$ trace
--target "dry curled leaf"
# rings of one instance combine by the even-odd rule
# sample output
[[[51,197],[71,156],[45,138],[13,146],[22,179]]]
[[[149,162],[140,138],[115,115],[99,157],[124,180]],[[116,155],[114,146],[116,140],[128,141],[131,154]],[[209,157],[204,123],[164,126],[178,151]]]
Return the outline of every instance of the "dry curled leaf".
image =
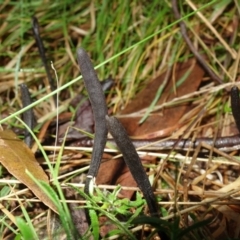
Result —
[[[57,209],[55,205],[52,201],[33,180],[26,172],[27,169],[37,180],[48,183],[48,177],[34,157],[34,155],[24,142],[19,139],[15,133],[10,130],[6,130],[4,131],[0,131],[0,161],[5,168],[15,177],[29,188],[43,203],[49,207],[54,211],[57,212]]]

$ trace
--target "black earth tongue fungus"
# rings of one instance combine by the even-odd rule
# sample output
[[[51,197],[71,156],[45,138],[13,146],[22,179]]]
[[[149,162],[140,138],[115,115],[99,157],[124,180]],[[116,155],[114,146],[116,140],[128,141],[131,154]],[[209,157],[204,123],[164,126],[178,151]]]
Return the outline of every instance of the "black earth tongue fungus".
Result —
[[[106,116],[107,124],[108,128],[116,143],[116,144],[123,155],[124,160],[129,169],[133,176],[139,187],[143,193],[148,205],[149,209],[150,212],[152,216],[158,216],[158,209],[154,194],[150,183],[145,171],[143,167],[140,159],[132,142],[128,136],[128,135],[125,129],[121,123],[114,117],[112,117]]]
[[[32,102],[28,88],[26,84],[20,84],[21,93],[21,97],[23,108],[24,108],[30,105]],[[23,120],[26,124],[31,130],[35,127],[35,123],[36,123],[34,114],[32,108],[30,108],[24,112],[23,115]],[[29,147],[31,147],[32,141],[32,136],[28,130],[26,128],[25,132],[24,141],[28,146]]]
[[[102,88],[90,59],[84,49],[81,48],[77,50],[77,58],[80,70],[83,77],[84,83],[89,96],[92,107],[94,117],[95,125],[95,138],[91,160],[91,163],[89,169],[85,186],[84,190],[89,196],[89,186],[92,178],[96,177],[101,161],[103,153],[107,138],[107,127],[105,117],[107,114],[107,108],[104,95]]]
[[[119,148],[123,154],[124,159],[132,174],[134,178],[143,192],[144,196],[146,199],[150,212],[152,216],[159,216],[158,211],[157,203],[151,186],[147,176],[142,165],[138,155],[133,145],[127,135],[126,131],[116,118],[112,117],[108,117],[107,112],[107,106],[105,100],[104,94],[102,88],[95,71],[90,59],[84,49],[81,48],[77,50],[77,57],[79,65],[80,70],[83,77],[84,83],[87,90],[92,107],[94,116],[95,124],[95,136],[91,161],[89,169],[85,186],[84,191],[87,195],[90,195],[90,186],[91,182],[98,172],[107,138],[107,125],[113,136]],[[168,239],[164,232],[159,234],[163,240]],[[88,212],[86,212],[88,221],[90,222]]]
[[[40,56],[46,72],[48,80],[51,90],[52,91],[54,91],[56,89],[55,85],[54,80],[52,77],[50,69],[49,64],[46,57],[44,45],[41,37],[39,31],[39,27],[38,20],[34,15],[32,18],[32,28],[33,32],[36,42],[39,52]],[[55,104],[56,106],[56,97],[54,97]]]
[[[110,117],[106,115],[106,119],[108,128],[116,143],[119,149],[123,155],[124,160],[130,171],[133,177],[137,183],[143,194],[146,200],[150,213],[152,217],[160,217],[158,210],[158,206],[150,182],[135,148],[126,131],[122,124],[114,117]],[[163,239],[169,239],[164,232],[158,232],[159,236]]]
[[[237,86],[233,86],[231,89],[231,106],[234,119],[239,132],[240,134],[240,105],[239,90]]]

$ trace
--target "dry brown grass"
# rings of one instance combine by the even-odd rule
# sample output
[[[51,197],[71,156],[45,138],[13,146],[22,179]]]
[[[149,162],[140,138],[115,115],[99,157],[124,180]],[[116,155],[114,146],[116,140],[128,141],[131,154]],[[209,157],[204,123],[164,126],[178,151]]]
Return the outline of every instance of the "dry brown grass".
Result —
[[[98,65],[137,43],[139,44],[108,62],[97,69],[99,78],[104,79],[111,75],[115,80],[115,85],[108,95],[107,100],[110,112],[123,118],[120,113],[150,81],[170,68],[174,69],[177,63],[186,61],[193,56],[182,38],[177,24],[165,28],[175,21],[169,1],[163,3],[140,1],[134,1],[130,4],[125,1],[108,1],[100,3],[96,1],[64,1],[60,3],[44,0],[30,3],[6,1],[0,5],[0,87],[1,119],[12,115],[21,108],[18,85],[23,82],[27,84],[34,100],[40,100],[34,108],[40,130],[43,124],[55,117],[49,113],[57,113],[51,96],[48,101],[41,99],[51,92],[31,28],[31,18],[33,14],[39,19],[40,33],[45,45],[48,60],[53,62],[59,79],[59,87],[64,86],[80,75],[75,56],[76,48],[80,46],[84,47],[91,57],[95,66]],[[156,193],[163,199],[159,202],[168,214],[163,219],[173,220],[175,210],[181,217],[180,225],[182,228],[190,225],[195,221],[213,217],[211,224],[205,227],[199,235],[209,239],[239,238],[239,193],[240,189],[239,164],[230,160],[233,157],[238,160],[239,151],[223,153],[211,148],[208,154],[202,153],[205,146],[192,152],[145,152],[140,155],[150,155],[155,159],[150,172],[159,173],[158,178],[150,177],[156,181]],[[229,93],[227,92],[234,83],[239,81],[240,40],[239,25],[240,5],[235,1],[230,1],[220,8],[217,2],[185,20],[190,38],[199,51],[205,55],[207,63],[224,79],[224,84],[218,86],[205,75],[200,87],[193,92],[156,106],[155,110],[163,110],[168,107],[181,105],[184,101],[192,103],[192,110],[184,115],[182,121],[188,123],[174,133],[186,137],[198,137],[207,136],[212,137],[232,135],[236,132],[229,107]],[[12,239],[10,226],[14,227],[15,216],[23,214],[19,208],[20,202],[16,195],[22,200],[39,235],[46,229],[47,220],[52,219],[26,189],[21,190],[22,186],[2,169],[1,180],[2,221],[6,223],[1,225],[2,239]],[[89,161],[91,149],[81,148],[65,146],[58,179],[64,187],[64,180],[77,176],[81,177]],[[59,103],[60,113],[69,111],[69,102],[76,95],[85,91],[81,80],[76,80],[59,93]],[[187,0],[182,6],[183,16],[204,4]],[[16,129],[23,128],[13,116],[9,121],[1,121],[3,127]],[[156,34],[143,43],[139,42],[152,34]],[[42,146],[49,150],[58,149],[51,146]],[[79,182],[72,182],[76,187],[83,187]],[[142,117],[145,111],[133,113]],[[113,187],[104,185],[99,187],[110,189]],[[39,158],[45,168],[45,162]],[[10,220],[3,220],[6,215]],[[109,153],[112,157],[116,153]]]

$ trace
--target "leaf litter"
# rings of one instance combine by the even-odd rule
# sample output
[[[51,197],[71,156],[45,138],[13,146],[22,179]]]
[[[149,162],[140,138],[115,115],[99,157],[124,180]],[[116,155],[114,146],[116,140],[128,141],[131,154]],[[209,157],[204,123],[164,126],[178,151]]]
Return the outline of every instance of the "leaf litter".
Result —
[[[156,188],[157,193],[163,197],[163,203],[165,199],[169,202],[165,204],[172,204],[174,207],[174,202],[170,200],[174,199],[174,194],[177,190],[180,196],[177,203],[180,211],[189,211],[193,211],[189,206],[189,210],[188,209],[188,205],[191,200],[195,206],[202,203],[200,202],[209,199],[215,196],[215,203],[220,203],[222,204],[227,202],[225,209],[221,210],[224,217],[219,221],[220,225],[216,224],[214,234],[214,238],[221,236],[222,232],[225,231],[226,221],[228,224],[233,223],[226,220],[231,214],[237,216],[238,202],[233,200],[232,196],[230,191],[229,195],[225,194],[225,199],[227,200],[222,200],[222,193],[216,191],[216,189],[221,189],[223,186],[235,181],[239,173],[239,167],[235,164],[231,162],[223,162],[226,161],[222,158],[217,158],[209,156],[204,155],[204,160],[208,162],[207,164],[203,163],[201,165],[200,161],[203,159],[200,156],[194,158],[198,164],[193,164],[193,161],[187,164],[192,164],[191,171],[189,175],[188,184],[184,190],[181,183],[176,183],[177,176],[180,180],[182,174],[189,169],[188,165],[182,166],[175,166],[174,161],[179,158],[180,159],[179,153],[176,158],[170,157],[167,162],[164,163],[164,174],[160,175],[159,181],[162,183],[166,180],[164,184],[168,184],[169,183],[168,187],[164,188],[159,184],[157,190]],[[130,135],[139,136],[144,136],[150,138],[157,136],[166,136],[170,135],[176,131],[178,131],[177,121],[177,117],[173,117],[175,125],[170,125],[170,127],[164,127],[161,131],[165,134],[161,135],[162,134],[157,135],[159,129],[155,130],[154,128],[154,124],[160,125],[160,121],[148,126],[151,131],[138,130],[138,126],[132,127],[125,122],[125,127],[128,128],[129,126],[129,131]],[[216,120],[213,115],[217,112],[213,112],[210,115],[208,111],[207,114],[211,117],[204,118],[201,123],[211,125],[211,127],[207,126],[204,129],[206,130],[200,130],[196,127],[196,133],[201,135],[203,131],[211,136],[215,132],[211,130],[213,125]],[[216,26],[217,28],[221,26],[223,36],[227,34],[226,38],[233,36],[235,30],[231,29],[231,22],[225,25],[225,20],[222,22],[221,20]],[[77,167],[88,160],[89,155],[87,153],[83,153],[81,158],[77,161],[71,165],[71,170]],[[212,46],[217,42],[206,30],[206,35],[203,30],[201,32],[202,36],[201,37]],[[20,80],[32,81],[33,74],[20,74]],[[207,212],[207,207],[203,207],[203,209],[196,210],[194,213],[208,217]],[[190,109],[191,111],[191,106],[187,106],[182,112],[179,119],[183,116],[187,114]],[[180,194],[185,194],[184,210],[181,207],[182,202],[179,200],[182,200]],[[62,56],[56,55],[56,58],[61,59],[62,62],[66,62],[67,56]],[[115,166],[108,167],[108,165],[104,165],[103,172],[105,168],[108,173]],[[8,74],[1,79],[5,79],[4,80],[13,78],[12,74]],[[8,88],[15,85],[10,82],[8,86],[6,81],[2,85]],[[165,114],[168,108],[163,108],[165,109],[159,113],[164,116],[169,114]],[[199,182],[194,181],[199,175],[204,175]],[[163,101],[169,101],[169,93],[164,96],[165,97]],[[137,103],[141,103],[141,99],[137,99],[135,106],[133,106],[137,109],[138,105]],[[218,166],[215,166],[217,160],[225,163]],[[109,176],[110,181],[115,182],[115,176]],[[159,161],[160,152],[159,155],[155,156],[156,162],[157,164]],[[44,107],[42,111],[38,111],[38,114],[44,115]],[[57,48],[57,44],[51,44],[51,48]],[[228,98],[227,97],[220,102],[225,104]],[[179,175],[176,176],[172,173],[179,170]],[[38,73],[38,77],[45,75],[42,72]],[[147,100],[149,96],[154,96],[150,93],[149,95],[146,95],[145,99]],[[235,232],[236,228],[230,229],[229,232]],[[103,160],[109,159],[109,156],[105,155]],[[53,32],[52,37],[56,37],[58,39],[59,33],[55,36]],[[71,157],[65,156],[67,160],[71,161]],[[164,124],[169,121],[169,116],[164,122]],[[232,151],[231,155],[235,155],[237,153]],[[119,119],[124,118],[124,116],[122,117],[119,113]],[[88,23],[85,27],[86,27],[88,31],[89,25]],[[77,76],[76,72],[74,72],[72,76]],[[134,131],[139,131],[140,135],[135,133]],[[59,60],[57,65],[62,66]],[[204,98],[208,95],[199,95]],[[170,218],[172,213],[169,207]],[[149,152],[145,153],[150,155],[153,153]],[[197,104],[201,101],[199,100],[195,102]],[[162,155],[161,155],[163,159],[167,157]],[[138,124],[139,119],[134,124]],[[107,53],[111,56],[112,52]],[[66,74],[69,74],[69,71],[66,71]],[[158,87],[155,87],[155,93]],[[34,85],[30,87],[34,89]],[[131,122],[131,118],[129,115],[129,119]],[[167,209],[169,205],[165,205]],[[191,221],[187,223],[191,225]],[[214,213],[219,213],[218,210]],[[152,115],[156,114],[154,111]],[[136,112],[134,109],[132,112]],[[127,181],[128,177],[125,178]],[[95,43],[93,45],[95,48]],[[67,79],[69,77],[64,77]],[[143,117],[141,115],[139,118]],[[170,115],[171,120],[172,115]],[[145,124],[143,122],[142,126]],[[237,193],[238,188],[236,188]],[[229,190],[223,189],[225,191]],[[230,224],[232,226],[235,224]],[[194,81],[194,78],[191,80]],[[151,114],[149,118],[150,120]],[[195,155],[197,156],[197,152]],[[133,133],[132,135],[131,130]],[[228,204],[233,203],[230,205]],[[236,197],[237,200],[237,194]]]

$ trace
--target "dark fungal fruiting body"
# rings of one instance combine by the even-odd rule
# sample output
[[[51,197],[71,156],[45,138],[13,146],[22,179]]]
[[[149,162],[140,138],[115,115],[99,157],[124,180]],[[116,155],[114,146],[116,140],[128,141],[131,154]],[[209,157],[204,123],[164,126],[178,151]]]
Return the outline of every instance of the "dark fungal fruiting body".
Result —
[[[106,117],[108,128],[114,139],[120,151],[122,152],[124,160],[129,169],[133,176],[139,187],[143,193],[148,205],[149,209],[150,212],[152,216],[158,216],[158,209],[154,194],[151,185],[144,169],[141,163],[141,161],[137,153],[133,144],[128,136],[126,131],[120,122],[114,117],[112,117],[106,116]]]
[[[240,105],[239,90],[237,86],[233,86],[231,89],[231,105],[233,116],[239,132],[240,134]]]
[[[21,93],[21,97],[23,108],[24,108],[30,105],[32,102],[28,88],[26,84],[20,84]],[[31,130],[34,128],[35,124],[35,119],[34,114],[32,108],[31,108],[27,110],[23,113],[23,120],[26,124]],[[26,128],[25,132],[24,141],[28,146],[29,147],[31,147],[32,141],[32,137],[29,131]]]
[[[83,78],[85,86],[89,95],[89,98],[92,106],[95,123],[95,138],[91,160],[90,168],[89,168],[87,181],[85,187],[85,193],[89,194],[89,186],[91,179],[96,176],[100,165],[103,152],[106,143],[107,137],[107,129],[105,117],[107,114],[107,108],[104,95],[102,88],[90,59],[84,49],[81,48],[77,50],[77,57],[79,65]]]

